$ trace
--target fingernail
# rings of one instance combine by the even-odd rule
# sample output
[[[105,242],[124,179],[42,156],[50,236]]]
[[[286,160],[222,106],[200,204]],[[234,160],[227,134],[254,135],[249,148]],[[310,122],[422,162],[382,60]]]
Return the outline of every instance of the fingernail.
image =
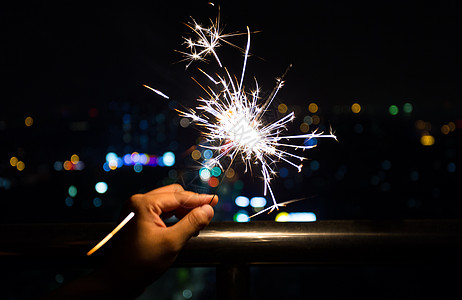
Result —
[[[213,209],[210,205],[206,204],[205,204],[200,207],[202,211],[204,211],[207,215],[210,218],[208,219],[212,219],[214,214],[214,210]]]

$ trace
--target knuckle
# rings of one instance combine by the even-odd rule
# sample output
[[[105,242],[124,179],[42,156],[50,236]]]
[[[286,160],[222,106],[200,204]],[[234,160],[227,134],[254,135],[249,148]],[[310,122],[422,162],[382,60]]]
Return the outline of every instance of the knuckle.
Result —
[[[173,190],[178,192],[179,191],[184,191],[183,187],[179,184],[178,183],[175,183],[171,184],[171,185],[173,189]]]
[[[129,199],[129,201],[128,201],[130,206],[134,207],[139,206],[140,202],[142,201],[143,195],[141,194],[134,194],[136,195],[132,195]]]

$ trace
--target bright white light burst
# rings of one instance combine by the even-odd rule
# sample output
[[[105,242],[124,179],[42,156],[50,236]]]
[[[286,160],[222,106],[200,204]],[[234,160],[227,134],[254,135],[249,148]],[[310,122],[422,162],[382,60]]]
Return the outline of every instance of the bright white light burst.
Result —
[[[262,105],[259,95],[260,90],[255,79],[255,90],[245,91],[243,84],[250,44],[250,31],[247,26],[247,42],[240,81],[223,66],[216,52],[222,42],[233,45],[224,39],[243,33],[222,34],[218,18],[208,27],[204,27],[198,24],[194,19],[187,25],[192,31],[194,38],[185,38],[186,45],[190,53],[181,52],[185,55],[185,60],[189,61],[188,66],[194,61],[205,61],[207,56],[213,56],[223,72],[222,76],[218,74],[211,75],[199,69],[210,82],[213,87],[200,85],[207,93],[208,97],[198,99],[199,104],[195,110],[179,111],[180,115],[189,118],[201,128],[207,143],[203,146],[215,151],[215,157],[209,160],[206,167],[211,168],[218,166],[224,171],[223,160],[227,156],[230,160],[228,168],[238,158],[244,162],[247,171],[259,166],[264,184],[264,195],[271,194],[272,205],[258,213],[279,208],[286,203],[277,203],[270,184],[271,179],[276,176],[275,163],[279,161],[285,161],[301,171],[302,167],[301,163],[305,158],[289,152],[289,149],[309,149],[316,146],[303,145],[305,140],[315,138],[337,138],[332,132],[325,134],[316,131],[309,134],[286,136],[280,134],[287,129],[286,125],[295,119],[293,112],[279,119],[272,121],[268,121],[263,118],[267,109],[284,83],[283,78],[279,79],[273,92]],[[298,140],[300,144],[292,144],[291,140]]]

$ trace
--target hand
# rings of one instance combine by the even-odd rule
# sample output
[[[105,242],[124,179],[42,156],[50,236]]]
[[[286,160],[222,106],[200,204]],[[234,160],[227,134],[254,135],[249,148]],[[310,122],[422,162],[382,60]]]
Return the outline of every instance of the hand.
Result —
[[[177,183],[150,191],[145,194],[139,194],[132,196],[127,206],[127,214],[131,211],[135,212],[134,218],[112,238],[113,248],[112,254],[106,264],[96,271],[88,276],[70,284],[57,291],[52,299],[101,299],[109,296],[113,299],[130,299],[142,293],[145,287],[151,283],[166,271],[175,260],[179,252],[189,239],[210,223],[214,214],[213,208],[218,202],[217,196],[186,191]],[[175,215],[179,220],[176,224],[167,227],[163,220]]]
[[[120,233],[110,264],[117,267],[117,273],[124,273],[119,275],[132,282],[149,283],[158,278],[173,263],[179,252],[193,235],[197,235],[199,231],[209,224],[214,214],[213,208],[209,205],[213,197],[212,207],[219,201],[216,196],[185,191],[179,184],[173,184],[150,191],[145,194],[139,194],[131,197],[127,210],[135,212],[135,218],[127,224],[126,230]],[[163,220],[173,215],[180,219],[175,225],[167,227]]]

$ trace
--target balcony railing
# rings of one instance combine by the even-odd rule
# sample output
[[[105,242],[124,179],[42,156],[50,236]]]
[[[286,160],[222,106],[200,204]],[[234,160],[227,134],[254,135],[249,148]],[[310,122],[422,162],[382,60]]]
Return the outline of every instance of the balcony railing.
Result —
[[[292,223],[258,222],[243,223],[221,222],[213,223],[205,229],[196,237],[191,239],[176,261],[175,266],[217,266],[217,290],[219,299],[246,299],[248,292],[249,266],[255,264],[383,264],[431,264],[460,263],[462,250],[462,220],[434,220],[372,221],[319,221],[311,223]],[[0,262],[2,266],[38,266],[43,265],[64,267],[81,266],[90,267],[95,266],[102,257],[104,250],[89,258],[84,254],[113,229],[114,224],[106,223],[74,223],[72,224],[10,224],[0,225]]]

